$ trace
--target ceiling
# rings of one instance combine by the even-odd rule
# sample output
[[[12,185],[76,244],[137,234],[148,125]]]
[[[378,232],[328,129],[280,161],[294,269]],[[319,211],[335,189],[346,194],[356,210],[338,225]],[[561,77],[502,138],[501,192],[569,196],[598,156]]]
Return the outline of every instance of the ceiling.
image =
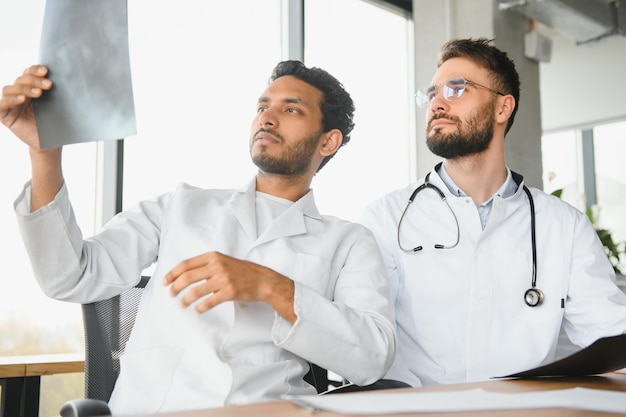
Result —
[[[607,37],[618,36],[626,36],[626,0],[497,0],[498,9],[519,13],[544,25],[565,36],[572,38],[579,44],[596,41]],[[412,13],[412,0],[384,0],[385,2],[401,8]]]

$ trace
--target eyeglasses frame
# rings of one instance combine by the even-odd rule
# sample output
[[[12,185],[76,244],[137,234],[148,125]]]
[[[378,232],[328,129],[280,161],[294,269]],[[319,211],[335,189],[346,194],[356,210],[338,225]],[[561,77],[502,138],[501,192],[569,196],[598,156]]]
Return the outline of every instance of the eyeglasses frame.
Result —
[[[432,100],[430,101],[427,100],[424,105],[419,105],[418,94],[424,90],[428,91],[433,86],[435,90],[435,98],[438,92],[439,87],[443,86],[447,84],[452,80],[458,79],[463,81],[466,86],[468,84],[483,88],[491,92],[501,96],[507,95],[499,91],[459,76],[457,76],[449,79],[442,83],[438,84],[433,84],[425,85],[419,88],[415,95],[416,103],[420,108],[424,108],[428,106]],[[462,97],[465,91],[465,88],[463,88],[463,93],[459,96],[451,100],[444,96],[444,99],[449,102],[452,102]]]

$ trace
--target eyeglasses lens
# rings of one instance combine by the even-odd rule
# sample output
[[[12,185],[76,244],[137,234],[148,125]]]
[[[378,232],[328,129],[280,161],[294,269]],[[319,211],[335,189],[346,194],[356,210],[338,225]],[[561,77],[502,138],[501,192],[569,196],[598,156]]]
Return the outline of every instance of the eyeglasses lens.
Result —
[[[442,94],[445,100],[449,101],[453,101],[461,97],[465,90],[466,82],[464,78],[459,77],[455,77],[443,83]],[[419,88],[416,94],[416,102],[419,107],[425,107],[436,98],[438,86],[434,85],[430,85]]]
[[[445,99],[449,101],[453,101],[461,97],[465,90],[466,83],[463,78],[453,78],[448,80],[443,87],[443,95]]]

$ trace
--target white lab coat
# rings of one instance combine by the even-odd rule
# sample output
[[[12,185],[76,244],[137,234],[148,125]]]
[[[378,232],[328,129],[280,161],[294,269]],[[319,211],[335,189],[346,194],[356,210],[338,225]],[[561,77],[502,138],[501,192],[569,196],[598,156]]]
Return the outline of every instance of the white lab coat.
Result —
[[[434,169],[429,180],[443,191],[460,224],[460,244],[454,249],[434,249],[434,243],[449,245],[455,242],[457,230],[452,215],[439,196],[432,190],[420,191],[402,221],[400,238],[404,248],[423,246],[422,252],[406,253],[399,249],[397,239],[398,221],[412,192],[422,181],[382,196],[367,207],[361,222],[372,230],[382,250],[396,307],[398,334],[398,355],[386,377],[405,381],[413,385],[469,382],[502,376],[532,368],[553,361],[562,320],[567,334],[575,345],[587,346],[600,337],[621,334],[626,328],[626,296],[615,284],[615,276],[595,231],[585,215],[558,198],[531,188],[536,210],[537,286],[546,295],[543,305],[531,308],[524,303],[524,293],[531,287],[532,261],[529,201],[520,184],[516,193],[509,198],[495,197],[491,214],[483,231],[478,212],[471,198],[453,196]]]
[[[29,183],[16,202],[18,221],[38,282],[46,294],[60,300],[85,303],[108,298],[136,285],[143,269],[158,260],[157,267],[143,295],[135,326],[121,363],[121,372],[110,402],[113,413],[117,415],[203,408],[272,400],[284,394],[316,393],[302,378],[308,370],[307,360],[333,371],[358,384],[369,384],[382,377],[392,362],[395,352],[394,313],[383,263],[374,238],[364,226],[318,214],[311,191],[287,209],[257,238],[255,212],[255,180],[242,190],[202,190],[182,184],[174,192],[140,204],[110,221],[99,234],[83,241],[72,212],[65,186],[48,206],[29,215]],[[298,318],[293,326],[264,303],[226,302],[203,314],[196,314],[192,308],[183,309],[161,284],[163,275],[180,261],[209,251],[216,251],[267,266],[295,281],[294,307]]]

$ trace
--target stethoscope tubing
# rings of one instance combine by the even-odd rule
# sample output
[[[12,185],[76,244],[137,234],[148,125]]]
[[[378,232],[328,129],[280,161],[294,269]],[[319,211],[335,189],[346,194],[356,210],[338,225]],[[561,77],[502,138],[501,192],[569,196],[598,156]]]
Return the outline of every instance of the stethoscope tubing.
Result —
[[[403,211],[398,223],[397,236],[397,241],[401,250],[405,252],[417,252],[423,250],[423,246],[420,245],[410,249],[407,249],[402,246],[400,239],[400,226],[404,218],[409,207],[413,202],[417,194],[424,189],[429,188],[436,192],[448,208],[454,219],[456,226],[457,233],[456,240],[452,245],[434,244],[434,249],[451,249],[457,246],[460,240],[460,227],[457,216],[448,201],[444,193],[436,186],[429,182],[430,173],[426,175],[426,176],[423,184],[416,188],[411,195],[405,208]]]
[[[436,186],[429,181],[430,173],[425,176],[424,182],[413,191],[399,219],[397,229],[397,242],[400,249],[406,253],[415,253],[423,250],[423,246],[419,245],[411,248],[406,248],[402,246],[400,236],[401,225],[409,208],[413,203],[418,193],[426,189],[430,189],[436,192],[452,214],[457,228],[457,235],[455,243],[451,245],[434,244],[434,249],[450,249],[454,248],[459,244],[460,238],[460,227],[457,216],[448,201],[444,193]],[[532,264],[532,274],[531,287],[524,293],[524,299],[527,305],[531,307],[542,305],[544,298],[543,292],[536,287],[537,277],[537,259],[536,236],[535,209],[534,201],[530,190],[523,184],[523,190],[528,197],[530,210],[531,234]]]

